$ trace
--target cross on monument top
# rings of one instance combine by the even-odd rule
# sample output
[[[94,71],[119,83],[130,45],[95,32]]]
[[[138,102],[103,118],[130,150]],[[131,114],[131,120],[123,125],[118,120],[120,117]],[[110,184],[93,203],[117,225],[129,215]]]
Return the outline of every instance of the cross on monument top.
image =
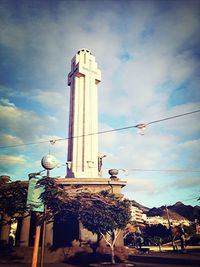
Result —
[[[92,74],[96,84],[98,84],[101,80],[101,72],[98,68],[95,58],[92,54],[89,49],[83,48],[81,49],[80,49],[72,59],[71,62],[71,70],[69,74],[68,75],[68,85],[70,86],[73,81],[74,77],[78,77],[83,75],[85,76],[88,71],[91,75]]]

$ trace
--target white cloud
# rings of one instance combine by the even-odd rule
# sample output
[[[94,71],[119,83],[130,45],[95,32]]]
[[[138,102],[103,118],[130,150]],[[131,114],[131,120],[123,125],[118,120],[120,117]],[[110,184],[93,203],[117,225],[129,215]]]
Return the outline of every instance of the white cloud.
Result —
[[[51,110],[51,112],[62,114],[63,118],[64,116],[66,121],[67,117],[68,109],[69,94],[67,94],[67,88],[62,88],[55,91],[53,90],[35,90],[33,95],[32,96],[32,100],[38,101],[40,105],[44,106],[47,110]],[[59,109],[58,107],[59,105]]]
[[[2,98],[1,100],[0,98],[0,103],[5,106],[8,106],[15,107],[15,104],[9,101],[9,99]]]
[[[129,180],[127,184],[127,191],[130,192],[132,191],[133,193],[135,192],[139,193],[140,192],[146,193],[146,194],[150,195],[158,193],[159,189],[159,187],[155,180],[151,179],[144,179],[138,178],[134,178],[130,180]]]
[[[199,186],[200,186],[200,177],[198,176],[196,177],[186,177],[179,179],[173,183],[173,186],[177,189],[184,189],[195,188]]]
[[[108,132],[110,133],[100,134],[98,135],[99,145],[100,149],[102,147],[104,148],[105,146],[108,150],[111,149],[111,148],[116,146],[118,141],[117,133],[115,132]],[[99,132],[104,131],[111,131],[114,129],[112,128],[106,124],[100,124],[99,128]]]
[[[10,146],[18,144],[21,145],[23,144],[23,140],[15,136],[9,134],[1,133],[0,136],[0,146]]]
[[[21,164],[25,164],[26,160],[25,160],[24,156],[20,156],[8,155],[0,155],[0,161],[4,161],[4,165],[5,163],[11,165]]]
[[[0,122],[4,127],[4,131],[7,130],[8,132],[12,132],[12,135],[23,140],[27,142],[27,141],[31,142],[35,140],[39,135],[45,131],[45,126],[54,124],[53,123],[54,119],[52,116],[45,116],[37,115],[37,113],[30,111],[24,110],[20,108],[11,106],[0,106]]]
[[[26,159],[24,155],[13,155],[3,154],[5,155],[0,155],[0,171],[2,175],[7,175],[11,176],[11,178],[17,174],[18,176],[19,174],[18,178],[20,178],[20,177],[19,173],[26,168],[27,164]]]

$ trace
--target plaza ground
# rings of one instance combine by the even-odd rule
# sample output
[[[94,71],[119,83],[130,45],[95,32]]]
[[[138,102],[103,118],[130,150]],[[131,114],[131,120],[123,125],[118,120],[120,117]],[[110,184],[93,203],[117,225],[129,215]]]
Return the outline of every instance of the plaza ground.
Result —
[[[117,266],[122,267],[131,266],[138,267],[200,267],[200,246],[196,247],[187,247],[186,253],[182,253],[179,249],[179,251],[174,252],[171,247],[163,248],[163,252],[159,252],[157,247],[150,247],[150,251],[148,254],[144,253],[139,255],[134,255],[130,256],[129,260],[129,264],[123,263]],[[0,267],[31,267],[31,263],[21,263],[17,262],[3,261],[0,258]],[[87,267],[90,265],[82,264],[75,265],[64,263],[44,263],[43,267],[75,267],[79,266],[83,267]],[[38,262],[38,267],[40,267],[40,265]]]

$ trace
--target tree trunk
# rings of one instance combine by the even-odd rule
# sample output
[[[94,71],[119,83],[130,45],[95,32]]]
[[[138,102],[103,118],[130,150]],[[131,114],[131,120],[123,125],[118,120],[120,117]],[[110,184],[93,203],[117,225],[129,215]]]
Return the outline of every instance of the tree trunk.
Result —
[[[114,246],[111,246],[111,260],[112,264],[115,264],[115,259],[114,250]]]

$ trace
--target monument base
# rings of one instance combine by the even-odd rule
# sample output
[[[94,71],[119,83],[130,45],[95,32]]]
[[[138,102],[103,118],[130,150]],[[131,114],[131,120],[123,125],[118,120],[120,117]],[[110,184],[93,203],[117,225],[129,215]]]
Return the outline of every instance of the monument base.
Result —
[[[122,190],[122,189],[126,184],[128,182],[120,180],[116,177],[114,178],[61,178],[57,179],[57,183],[62,186],[63,189],[67,191],[68,190],[76,192],[77,191],[77,187],[75,186],[79,186],[87,189],[93,193],[97,193],[101,191],[107,190],[111,193],[113,193],[117,195],[118,196],[123,197]],[[79,238],[83,243],[92,242],[96,242],[97,240],[97,236],[83,227],[81,223],[79,223]],[[119,236],[116,242],[116,246],[123,246],[123,235],[119,235]]]
[[[110,192],[118,195],[118,194],[122,195],[121,189],[125,186],[127,182],[125,181],[123,181],[117,178],[109,179],[111,178],[60,178],[56,180],[58,184],[62,185],[62,189],[63,188],[67,190],[70,186],[71,187],[78,185],[87,188],[93,192],[93,193],[97,193],[104,190],[110,190]]]

